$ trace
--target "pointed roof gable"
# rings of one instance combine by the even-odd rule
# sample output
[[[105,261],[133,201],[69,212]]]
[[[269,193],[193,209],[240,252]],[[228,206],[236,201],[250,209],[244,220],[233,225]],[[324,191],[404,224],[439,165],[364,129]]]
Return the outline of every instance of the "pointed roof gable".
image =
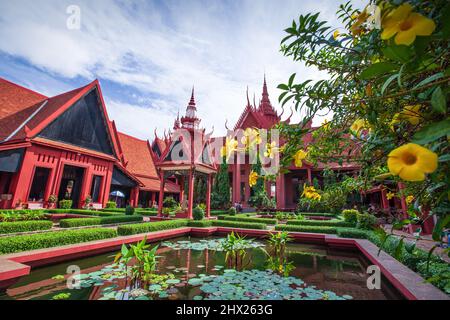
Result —
[[[0,112],[0,125],[4,120],[5,126],[0,126],[0,143],[6,139],[10,142],[33,140],[48,140],[43,137],[37,138],[38,134],[90,92],[95,90],[98,99],[98,103],[113,155],[118,156],[117,141],[114,135],[112,126],[109,120],[98,80],[92,82],[85,86],[49,98],[38,93],[11,83],[8,81],[0,78],[0,89],[5,89],[0,91],[0,100],[2,104],[8,107],[3,109],[3,113]],[[11,98],[14,94],[22,96],[22,99]],[[65,144],[64,141],[58,141],[57,144]],[[75,148],[80,149],[80,146],[71,146]],[[34,105],[27,105],[33,103],[34,101]],[[5,138],[5,133],[8,134]]]

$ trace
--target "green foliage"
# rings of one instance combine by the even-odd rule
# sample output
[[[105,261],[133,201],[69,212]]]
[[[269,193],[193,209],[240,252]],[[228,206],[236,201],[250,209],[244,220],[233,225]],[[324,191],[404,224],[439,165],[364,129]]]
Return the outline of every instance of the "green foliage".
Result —
[[[1,222],[0,225],[0,234],[14,233],[19,232],[24,232],[40,230],[46,230],[51,229],[53,225],[51,221],[42,220],[42,221],[36,220],[38,221],[29,221],[7,222]]]
[[[181,219],[177,220],[161,221],[145,223],[124,225],[118,226],[117,231],[120,236],[137,234],[142,233],[153,232],[163,230],[173,229],[187,226],[187,220]]]
[[[134,207],[128,205],[125,210],[125,214],[128,215],[133,215],[135,212],[135,208],[132,208]]]
[[[332,218],[336,217],[336,215],[332,213],[328,213],[312,212],[297,212],[297,216],[299,214],[308,217],[323,217]]]
[[[106,203],[106,207],[105,208],[111,209],[116,208],[117,205],[115,201],[109,201]]]
[[[360,211],[352,209],[342,210],[342,215],[347,222],[356,224],[358,220],[359,212]]]
[[[194,202],[197,204],[201,204],[206,202],[207,184],[205,177],[201,176],[197,177],[194,182]]]
[[[228,211],[229,215],[234,216],[236,215],[237,211],[235,207],[230,207]]]
[[[277,225],[275,226],[275,230],[282,231],[303,232],[308,233],[318,233],[331,234],[335,234],[337,233],[337,229],[336,227],[324,226],[310,226],[294,225],[291,224],[287,225]]]
[[[61,228],[66,228],[86,226],[97,225],[112,224],[128,222],[133,222],[142,221],[142,216],[131,216],[123,215],[125,216],[118,215],[116,216],[110,216],[99,218],[78,218],[62,219],[59,224]]]
[[[449,43],[450,25],[448,17],[450,6],[448,0],[403,1],[389,0],[380,5],[381,17],[385,17],[404,3],[412,4],[414,16],[420,15],[433,21],[436,27],[432,34],[419,36],[410,43],[398,43],[398,36],[387,40],[381,39],[381,34],[389,27],[383,18],[380,27],[370,27],[366,21],[367,17],[373,18],[373,13],[367,11],[367,16],[359,10],[355,9],[350,1],[340,4],[336,16],[342,26],[339,30],[340,36],[333,37],[334,28],[317,13],[302,15],[285,29],[286,35],[281,42],[281,52],[296,62],[314,67],[327,73],[328,77],[318,81],[310,79],[297,80],[294,73],[288,81],[278,86],[282,92],[279,97],[281,104],[293,103],[297,111],[305,117],[298,126],[280,124],[281,134],[288,141],[284,148],[282,163],[287,168],[306,135],[312,134],[315,142],[308,146],[308,158],[311,164],[333,162],[341,165],[350,160],[359,164],[362,183],[360,190],[370,189],[373,179],[389,172],[387,161],[388,154],[395,149],[408,143],[416,143],[437,154],[439,158],[438,167],[433,173],[428,173],[423,181],[402,181],[398,176],[387,177],[392,182],[404,182],[406,192],[413,189],[416,205],[428,208],[438,218],[434,234],[439,235],[449,224],[440,223],[450,214],[450,202],[448,196],[450,184],[448,177],[450,159],[449,130],[449,102],[450,56]],[[328,125],[312,129],[307,126],[316,114],[332,114],[332,118]],[[350,128],[356,120],[364,124],[360,132],[350,132]],[[323,196],[324,200],[341,201],[347,197]],[[409,113],[404,111],[409,109],[419,110]],[[370,4],[380,4],[381,0],[373,2]]]
[[[173,209],[177,207],[178,203],[173,197],[169,196],[170,197],[166,197],[163,202],[163,207],[166,208]]]
[[[204,210],[199,206],[198,206],[193,209],[193,219],[196,220],[202,220],[204,218],[205,214]]]
[[[192,220],[194,221],[189,221],[187,225],[190,227],[197,227],[201,228],[206,227],[211,227],[212,225],[212,221],[210,220]]]
[[[0,237],[0,253],[5,254],[24,251],[60,246],[97,240],[116,237],[117,233],[116,230],[103,228],[94,228],[90,229],[70,230],[62,231],[48,232],[37,234],[6,237]]]
[[[249,198],[248,202],[251,206],[256,208],[259,211],[273,209],[277,206],[274,200],[269,198],[266,191],[265,192],[264,187],[263,185],[263,190],[255,190],[254,195]]]
[[[362,229],[370,230],[371,229],[375,226],[377,222],[377,218],[373,215],[368,213],[363,213],[365,214],[359,214],[357,217],[357,228]]]
[[[230,205],[230,185],[227,160],[226,162],[224,158],[224,160],[220,166],[217,174],[215,178],[211,196],[211,204],[212,208],[219,209],[227,209]]]
[[[255,229],[261,229],[265,230],[266,228],[266,224],[260,223],[256,223],[237,221],[216,220],[212,220],[212,224],[213,226],[217,226],[233,228]]]
[[[220,220],[235,221],[250,222],[268,224],[277,224],[277,219],[261,218],[242,217],[234,216],[223,216],[221,217],[222,219]]]
[[[71,200],[64,199],[59,201],[59,208],[64,209],[68,209],[72,208],[73,201]]]
[[[6,211],[1,211],[0,216],[0,222],[13,222],[20,221],[39,220],[43,220],[47,218],[43,212],[44,211],[38,210],[4,210]]]
[[[124,214],[119,212],[99,211],[90,210],[78,209],[46,209],[47,213],[52,214],[75,214],[79,215],[96,216],[112,216]]]
[[[368,237],[368,235],[367,231],[359,229],[351,228],[338,228],[337,230],[337,234],[339,237],[346,238],[365,239],[369,238]]]
[[[354,227],[355,225],[354,223],[341,220],[290,220],[286,222],[288,225],[292,225],[311,226],[322,226],[343,227]]]
[[[232,232],[226,236],[227,237],[223,243],[222,247],[225,253],[225,263],[229,269],[238,269],[243,267],[244,263],[244,259],[246,255],[246,249],[248,242],[245,238],[245,236],[241,236]]]

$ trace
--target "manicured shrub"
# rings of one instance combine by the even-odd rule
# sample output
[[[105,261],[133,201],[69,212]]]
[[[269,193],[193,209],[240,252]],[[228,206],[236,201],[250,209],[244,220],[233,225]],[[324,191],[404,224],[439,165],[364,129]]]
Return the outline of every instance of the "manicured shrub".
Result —
[[[133,215],[135,212],[135,208],[132,208],[134,207],[128,205],[125,210],[125,214],[128,215]]]
[[[328,213],[312,212],[297,212],[297,214],[300,214],[306,217],[315,216],[324,217],[328,217],[332,218],[337,216],[336,215],[332,213]]]
[[[266,225],[262,223],[256,223],[237,221],[216,220],[212,220],[212,225],[214,226],[218,226],[235,228],[256,229],[266,229]]]
[[[114,229],[100,228],[94,228],[92,229],[86,229],[59,231],[47,232],[38,234],[3,237],[0,238],[0,254],[5,254],[24,251],[60,246],[65,245],[85,242],[116,237],[117,233]]]
[[[354,224],[352,223],[341,220],[335,220],[337,219],[333,220],[288,220],[286,223],[289,225],[293,225],[314,226],[322,226],[343,227],[354,227]]]
[[[337,230],[337,234],[339,237],[346,238],[365,239],[367,239],[369,236],[367,232],[367,231],[361,229],[351,228],[338,228]]]
[[[77,227],[95,225],[113,224],[117,223],[132,222],[142,221],[142,216],[130,216],[125,215],[121,216],[112,216],[97,218],[84,218],[64,219],[60,221],[60,227],[64,228]]]
[[[357,219],[359,214],[358,210],[351,209],[347,209],[342,211],[342,216],[343,216],[345,221],[356,224],[357,223]]]
[[[59,207],[62,209],[68,209],[72,208],[73,202],[72,200],[71,200],[64,199],[59,201]]]
[[[323,226],[311,226],[291,225],[276,225],[274,230],[283,231],[290,231],[297,232],[314,233],[335,234],[337,233],[337,228],[335,227]]]
[[[359,214],[357,217],[357,228],[362,229],[369,230],[373,228],[376,224],[377,220],[375,216],[371,214],[367,213],[363,213],[365,214]]]
[[[163,207],[167,208],[171,208],[171,209],[176,207],[178,204],[178,203],[173,197],[169,196],[170,197],[165,198],[163,202]]]
[[[230,207],[228,211],[229,215],[233,216],[236,215],[237,211],[235,207]]]
[[[0,222],[11,222],[20,221],[41,220],[45,220],[46,218],[45,214],[40,210],[11,210],[9,211],[3,211],[0,215]]]
[[[29,221],[7,222],[1,222],[0,225],[0,234],[14,233],[19,232],[23,232],[41,230],[46,230],[51,229],[53,225],[51,221],[43,220],[38,220],[36,221]]]
[[[192,221],[193,220],[189,221],[187,225],[190,227],[211,227],[212,225],[212,221],[210,220],[202,220]]]
[[[255,218],[247,217],[229,216],[223,216],[223,220],[236,221],[248,222],[253,223],[273,224],[275,224],[277,223],[277,219],[263,218]]]
[[[193,219],[196,220],[202,220],[204,218],[205,214],[203,209],[199,206],[198,206],[193,209]]]
[[[144,216],[157,216],[157,211],[149,210],[135,210],[136,214]]]
[[[145,223],[137,224],[124,225],[118,226],[117,231],[120,236],[126,235],[130,235],[142,233],[152,232],[162,230],[173,229],[187,226],[188,221],[184,219],[177,220],[161,221]]]
[[[93,210],[73,209],[49,209],[48,208],[47,213],[54,214],[74,214],[92,216],[110,216],[123,215],[123,211],[122,213],[118,212],[113,212],[97,211]]]
[[[108,201],[106,204],[106,208],[111,208],[109,209],[113,208],[116,208],[117,205],[115,201]]]

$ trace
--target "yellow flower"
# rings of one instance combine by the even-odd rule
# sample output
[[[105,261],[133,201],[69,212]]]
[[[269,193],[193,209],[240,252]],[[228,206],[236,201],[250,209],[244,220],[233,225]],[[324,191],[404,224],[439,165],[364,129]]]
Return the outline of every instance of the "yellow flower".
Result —
[[[330,127],[330,122],[326,119],[321,123],[323,124],[321,124],[324,131],[329,131]]]
[[[355,136],[359,136],[357,135],[361,132],[360,131],[368,128],[368,124],[366,120],[362,119],[356,119],[352,125],[351,125],[350,129]]]
[[[365,88],[366,95],[369,96],[369,97],[373,95],[373,93],[372,86],[369,84],[367,84],[367,86]]]
[[[302,161],[303,160],[306,158],[307,154],[308,153],[301,149],[299,150],[298,150],[294,156],[294,160],[296,168],[297,167],[302,167],[303,164]]]
[[[225,144],[220,150],[221,157],[225,157],[229,158],[230,155],[237,150],[238,143],[234,138],[228,137],[227,136]]]
[[[321,195],[319,194],[313,186],[307,186],[304,183],[302,196],[308,198],[308,199],[319,200],[321,199]]]
[[[414,200],[414,196],[410,195],[406,197],[405,201],[407,205],[410,205]]]
[[[405,3],[400,6],[388,14],[382,23],[383,32],[380,37],[384,40],[391,39],[395,34],[395,43],[398,45],[411,45],[415,40],[417,36],[428,36],[432,34],[436,27],[434,21],[418,13],[412,12],[413,8],[409,3]]]
[[[273,159],[275,155],[275,154],[279,149],[277,148],[276,143],[274,140],[273,142],[269,144],[268,142],[266,145],[266,149],[263,156]]]
[[[386,197],[389,201],[390,200],[396,195],[392,192],[388,192],[386,195]]]
[[[395,131],[395,125],[400,122],[400,113],[395,113],[390,123],[390,127],[392,131]]]
[[[414,105],[412,106],[405,106],[403,110],[400,114],[400,118],[401,118],[408,121],[409,122],[413,125],[417,125],[420,121],[420,111],[421,105]]]
[[[262,141],[258,130],[254,128],[246,128],[244,132],[244,136],[241,139],[241,143],[247,147],[249,147],[254,144],[260,144]]]
[[[256,172],[252,171],[251,172],[249,176],[249,186],[252,187],[255,185],[256,185],[258,178],[258,174]]]
[[[364,11],[357,16],[356,19],[355,23],[350,27],[350,31],[351,31],[353,36],[357,36],[363,33],[364,30],[362,26],[366,21],[369,16],[369,15],[365,9]]]
[[[395,149],[389,153],[387,162],[389,170],[393,175],[399,175],[401,179],[408,181],[423,181],[425,178],[425,174],[434,172],[437,168],[438,164],[438,158],[437,154],[419,145],[413,143],[409,143]]]
[[[340,35],[340,34],[339,30],[335,30],[333,34],[333,35],[334,40],[338,40],[337,39]]]

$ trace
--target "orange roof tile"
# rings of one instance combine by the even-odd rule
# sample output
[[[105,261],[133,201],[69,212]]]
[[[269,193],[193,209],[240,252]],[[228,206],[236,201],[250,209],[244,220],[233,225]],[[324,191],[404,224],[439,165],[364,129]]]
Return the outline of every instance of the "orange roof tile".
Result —
[[[12,133],[38,108],[41,103],[47,99],[47,97],[43,95],[13,83],[0,77],[0,141],[4,140]]]
[[[150,178],[158,179],[158,175],[153,160],[148,142],[128,135],[120,132],[118,132],[118,135],[120,143],[126,163],[126,169],[135,175],[144,176]]]

